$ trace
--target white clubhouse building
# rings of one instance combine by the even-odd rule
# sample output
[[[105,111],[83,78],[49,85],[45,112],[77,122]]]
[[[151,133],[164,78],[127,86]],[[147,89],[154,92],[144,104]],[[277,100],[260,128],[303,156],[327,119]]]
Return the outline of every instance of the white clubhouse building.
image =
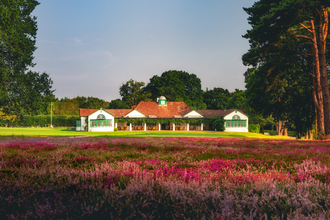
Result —
[[[156,102],[154,101],[141,102],[136,106],[131,109],[80,109],[80,115],[81,119],[77,120],[76,129],[78,131],[84,131],[103,132],[114,131],[114,129],[130,131],[136,130],[149,131],[153,130],[154,131],[168,130],[175,131],[193,131],[214,130],[213,125],[208,123],[192,123],[184,122],[184,119],[208,119],[219,117],[223,117],[225,121],[224,124],[226,132],[248,132],[248,117],[242,111],[234,109],[222,110],[193,110],[183,102],[168,102],[164,96],[161,96]],[[124,120],[119,120],[122,119],[151,119],[146,123],[135,123],[119,122]],[[179,123],[168,122],[163,124],[159,123],[157,119],[181,119]]]

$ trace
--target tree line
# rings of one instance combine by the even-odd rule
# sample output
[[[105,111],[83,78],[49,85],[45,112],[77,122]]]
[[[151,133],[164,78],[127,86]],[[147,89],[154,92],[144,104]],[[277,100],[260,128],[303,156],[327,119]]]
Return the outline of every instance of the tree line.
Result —
[[[35,45],[36,41],[37,26],[36,17],[31,14],[39,2],[32,0],[26,0],[22,1],[14,0],[1,0],[0,9],[0,108],[1,112],[0,115],[18,117],[28,114],[42,114],[47,112],[47,104],[52,99],[53,93],[52,86],[53,82],[50,77],[46,72],[42,73],[31,71],[31,68],[35,66],[33,62],[33,53],[36,49]]]
[[[250,106],[253,106],[254,110],[264,116],[272,115],[276,121],[280,121],[286,127],[294,123],[299,137],[305,134],[310,135],[312,129],[317,136],[330,134],[330,98],[329,94],[328,67],[329,60],[328,55],[329,47],[327,43],[328,36],[330,1],[320,0],[315,1],[305,0],[259,0],[249,8],[243,8],[249,16],[248,21],[251,27],[243,37],[249,40],[250,49],[242,58],[245,65],[250,67],[245,74],[246,88],[246,94]]]
[[[245,91],[237,89],[231,93],[226,89],[216,87],[210,90],[203,91],[201,85],[201,80],[194,74],[190,74],[183,71],[171,70],[163,73],[160,76],[156,75],[152,77],[147,85],[143,82],[136,81],[131,79],[119,86],[120,99],[111,100],[110,102],[94,97],[84,97],[78,96],[71,99],[66,97],[61,99],[54,99],[54,107],[53,111],[55,114],[68,115],[79,115],[79,108],[100,109],[98,108],[121,109],[130,109],[137,105],[142,101],[154,101],[161,96],[165,96],[168,101],[180,101],[184,102],[193,109],[240,109],[244,108],[246,100],[245,95]]]

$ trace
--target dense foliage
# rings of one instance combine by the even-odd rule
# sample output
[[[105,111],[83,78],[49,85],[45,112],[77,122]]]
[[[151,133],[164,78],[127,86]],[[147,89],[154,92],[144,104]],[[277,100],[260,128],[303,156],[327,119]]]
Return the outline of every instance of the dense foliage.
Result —
[[[106,101],[95,97],[91,97],[77,96],[77,97],[70,99],[66,97],[59,100],[58,99],[54,100],[54,103],[53,114],[58,115],[74,115],[79,116],[79,108],[95,109],[99,109],[101,108],[105,109],[108,108],[109,102]]]
[[[260,125],[258,124],[249,124],[248,127],[248,131],[254,133],[260,133]]]
[[[246,86],[247,90],[246,94],[250,105],[264,115],[271,115],[278,121],[284,121],[292,125],[296,128],[298,133],[305,133],[312,129],[313,124],[315,120],[315,107],[317,110],[317,131],[323,133],[330,134],[330,102],[326,63],[326,40],[328,36],[328,13],[330,1],[307,1],[287,0],[283,1],[279,0],[272,1],[264,0],[258,0],[252,7],[243,9],[249,14],[248,20],[251,28],[244,37],[249,39],[250,47],[249,51],[243,56],[243,61],[245,65],[254,67],[246,71]]]
[[[170,70],[165,72],[160,76],[156,75],[151,78],[145,89],[146,93],[151,93],[151,99],[155,100],[161,96],[165,96],[168,101],[182,101],[186,103],[190,107],[194,109],[206,109],[206,105],[203,101],[203,91],[201,87],[201,80],[194,74],[190,74],[186,72],[174,70]]]
[[[110,219],[273,219],[330,219],[330,195],[329,162],[330,147],[328,142],[318,141],[308,141],[212,138],[62,138],[52,139],[2,140],[0,148],[0,219]]]
[[[36,17],[31,14],[39,3],[34,0],[2,0],[0,6],[0,109],[7,114],[19,115],[28,114],[40,114],[44,109],[45,104],[54,91],[52,89],[52,81],[46,73],[41,74],[33,71],[28,71],[29,68],[34,66],[33,59],[33,53],[35,50],[37,28]]]

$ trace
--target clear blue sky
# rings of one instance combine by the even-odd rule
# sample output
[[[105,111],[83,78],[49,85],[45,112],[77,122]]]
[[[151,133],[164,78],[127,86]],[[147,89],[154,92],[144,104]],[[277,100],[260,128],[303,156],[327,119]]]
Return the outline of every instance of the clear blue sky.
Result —
[[[201,79],[202,89],[220,87],[232,91],[236,88],[241,89],[245,88],[243,75],[247,68],[242,64],[241,57],[249,48],[248,40],[241,38],[250,27],[247,21],[247,15],[242,8],[252,6],[255,0],[247,0],[129,0],[40,0],[40,4],[34,12],[38,21],[37,49],[34,55],[36,66],[32,69],[41,72],[47,72],[54,82],[53,86],[57,98],[83,96],[93,96],[109,101],[120,97],[119,92],[119,87],[130,79],[147,83],[152,76],[159,75],[168,70],[181,70],[195,74]]]

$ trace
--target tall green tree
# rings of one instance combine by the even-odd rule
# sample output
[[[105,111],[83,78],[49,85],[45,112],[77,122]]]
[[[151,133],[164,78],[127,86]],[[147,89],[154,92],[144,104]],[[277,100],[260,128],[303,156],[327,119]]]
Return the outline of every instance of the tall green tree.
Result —
[[[243,9],[249,14],[248,20],[252,27],[244,37],[250,40],[250,51],[243,56],[243,62],[247,65],[253,66],[256,71],[253,72],[253,78],[260,83],[260,88],[247,85],[247,90],[249,95],[253,96],[253,91],[266,92],[272,97],[271,100],[263,98],[264,102],[254,101],[265,104],[263,111],[273,112],[279,118],[287,116],[291,110],[298,106],[290,105],[305,96],[303,103],[310,103],[311,99],[317,110],[317,118],[318,130],[323,133],[330,133],[330,101],[326,66],[325,47],[328,34],[328,8],[330,5],[330,1],[286,0],[260,0],[251,7]],[[309,104],[306,111],[299,111],[305,113],[307,118],[312,115]],[[248,80],[250,84],[255,84],[252,80]],[[297,93],[294,96],[293,90]],[[268,107],[265,106],[268,102]]]
[[[145,87],[146,92],[153,94],[151,96],[152,100],[155,100],[162,95],[166,97],[170,101],[183,101],[189,106],[194,109],[206,109],[206,105],[203,101],[203,91],[201,88],[201,80],[194,74],[190,74],[186,72],[174,70],[170,70],[165,72],[160,76],[154,75],[150,80],[149,84]]]
[[[42,97],[52,95],[53,90],[51,90],[52,82],[46,73],[41,74],[26,70],[35,65],[33,62],[33,53],[36,49],[35,45],[36,41],[37,27],[36,17],[31,14],[39,3],[34,0],[1,0],[0,5],[0,107],[6,114],[37,114],[41,111],[37,108],[43,108]]]
[[[109,102],[105,101],[105,100],[94,97],[90,97],[78,96],[76,97],[71,99],[67,97],[65,97],[55,103],[54,110],[54,114],[59,115],[79,115],[79,108],[94,109],[98,109],[102,108],[104,109],[108,108],[109,104]]]
[[[131,79],[128,81],[120,87],[120,95],[122,96],[122,100],[123,102],[121,103],[123,108],[131,108],[132,106],[136,106],[139,102],[144,101],[148,101],[151,95],[151,94],[145,91],[145,83],[143,82],[139,82],[132,79]]]
[[[206,90],[203,94],[203,101],[206,105],[208,110],[209,109],[213,109],[216,110],[218,109],[223,110],[228,108],[228,102],[230,98],[230,92],[226,89],[220,88],[216,88],[216,87],[211,90],[206,89]]]
[[[111,109],[125,109],[126,107],[126,103],[124,102],[120,99],[116,99],[111,101],[110,102],[108,108]]]
[[[235,91],[230,93],[230,97],[227,104],[227,108],[229,109],[233,109],[246,110],[246,102],[245,91],[243,90],[235,89]]]
[[[53,82],[47,73],[42,73],[42,74],[32,71],[28,71],[23,77],[24,81],[20,87],[22,91],[18,91],[19,95],[16,100],[17,104],[22,107],[22,113],[25,114],[32,115],[47,114],[47,107],[49,103],[52,98],[54,90],[52,90],[52,86]]]
[[[106,101],[95,97],[88,97],[86,103],[85,103],[80,107],[79,105],[79,108],[97,109],[104,108],[102,109],[106,109],[109,105],[109,102]]]

